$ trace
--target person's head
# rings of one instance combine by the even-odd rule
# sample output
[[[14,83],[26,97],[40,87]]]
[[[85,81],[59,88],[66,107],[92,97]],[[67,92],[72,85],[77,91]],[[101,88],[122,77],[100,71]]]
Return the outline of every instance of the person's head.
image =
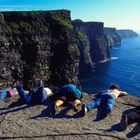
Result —
[[[120,87],[116,84],[111,84],[110,89],[115,89],[120,90]]]

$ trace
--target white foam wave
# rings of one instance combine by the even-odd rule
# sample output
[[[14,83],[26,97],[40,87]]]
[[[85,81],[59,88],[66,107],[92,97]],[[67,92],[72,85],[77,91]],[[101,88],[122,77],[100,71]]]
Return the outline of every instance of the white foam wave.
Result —
[[[121,49],[118,47],[114,47],[111,49]]]
[[[111,57],[110,59],[106,59],[98,62],[99,63],[104,63],[108,61],[119,59],[118,57]]]

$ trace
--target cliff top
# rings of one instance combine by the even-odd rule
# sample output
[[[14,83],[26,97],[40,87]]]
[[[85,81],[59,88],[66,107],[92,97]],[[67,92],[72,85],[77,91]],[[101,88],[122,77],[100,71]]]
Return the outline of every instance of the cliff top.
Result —
[[[43,10],[29,11],[1,11],[0,13],[20,13],[24,12],[28,13],[37,12],[60,12],[58,11],[62,12],[66,11],[64,12],[70,12],[70,10],[64,9],[59,9],[57,10]]]
[[[117,30],[117,32],[121,38],[124,38],[135,37],[139,35],[134,31],[129,29],[126,29],[122,30]]]
[[[81,23],[87,24],[89,23],[92,24],[90,23],[95,24],[99,24],[103,25],[104,23],[105,22],[92,21],[86,21],[86,22],[79,19],[76,19],[71,22],[76,23],[80,23],[83,24]]]
[[[109,34],[116,33],[116,31],[117,33],[116,28],[104,27],[104,30],[105,34]]]
[[[98,121],[96,117],[97,113],[97,109],[94,110],[88,113],[85,117],[81,117],[80,113],[75,114],[72,110],[66,113],[67,109],[64,109],[58,114],[54,117],[47,115],[47,109],[48,111],[47,105],[49,102],[49,98],[47,104],[42,105],[31,105],[27,106],[26,104],[22,104],[18,101],[18,97],[11,98],[4,100],[0,101],[1,106],[0,109],[0,121],[1,125],[0,132],[0,139],[34,139],[34,138],[38,139],[42,139],[47,140],[45,139],[54,140],[52,139],[63,140],[61,139],[70,140],[68,139],[75,140],[87,139],[89,140],[98,139],[102,140],[119,139],[126,140],[124,139],[131,138],[137,140],[140,138],[140,135],[133,136],[131,132],[135,124],[129,126],[127,130],[123,132],[120,131],[119,124],[122,113],[126,110],[130,110],[133,106],[138,104],[138,100],[137,97],[133,97],[129,95],[119,99],[111,115],[102,120]],[[88,102],[93,98],[85,93],[84,99]]]

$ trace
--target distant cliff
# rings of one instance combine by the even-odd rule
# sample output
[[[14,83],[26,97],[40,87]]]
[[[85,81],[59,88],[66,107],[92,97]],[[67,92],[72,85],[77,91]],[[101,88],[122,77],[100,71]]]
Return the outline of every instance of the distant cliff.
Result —
[[[118,34],[116,28],[111,28],[105,27],[104,30],[105,35],[106,34],[108,41],[108,43],[110,47],[117,46],[121,44],[121,38]]]
[[[33,83],[37,79],[42,79],[45,81],[45,85],[56,87],[68,82],[72,82],[77,83],[77,75],[79,64],[79,57],[80,53],[77,47],[77,43],[73,34],[73,25],[71,24],[70,11],[64,10],[57,10],[53,11],[44,12],[46,11],[30,12],[1,12],[0,15],[0,82],[9,85],[13,80],[22,79],[26,88],[29,84]]]
[[[121,38],[127,38],[134,37],[138,36],[138,34],[132,30],[128,30],[130,29],[126,30],[117,30],[117,32]]]
[[[109,48],[107,40],[106,35],[104,35],[103,23],[99,22],[84,22],[80,20],[74,20],[73,23],[74,28],[76,37],[78,42],[78,46],[80,50],[80,73],[88,72],[93,70],[94,66],[94,63],[102,60],[110,58],[110,55]]]

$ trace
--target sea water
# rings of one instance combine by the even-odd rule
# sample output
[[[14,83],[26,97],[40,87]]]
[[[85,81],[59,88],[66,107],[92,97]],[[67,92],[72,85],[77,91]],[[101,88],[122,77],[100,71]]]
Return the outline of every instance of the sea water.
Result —
[[[103,61],[99,62],[95,65],[95,71],[90,73],[88,73],[79,78],[82,88],[85,92],[91,93],[95,93],[101,90],[108,89],[111,83],[115,83],[119,85],[121,89],[127,92],[132,95],[139,96],[140,96],[140,36],[132,38],[122,40],[121,46],[113,47],[115,48],[110,49],[110,52],[112,57],[111,59],[107,61]]]

